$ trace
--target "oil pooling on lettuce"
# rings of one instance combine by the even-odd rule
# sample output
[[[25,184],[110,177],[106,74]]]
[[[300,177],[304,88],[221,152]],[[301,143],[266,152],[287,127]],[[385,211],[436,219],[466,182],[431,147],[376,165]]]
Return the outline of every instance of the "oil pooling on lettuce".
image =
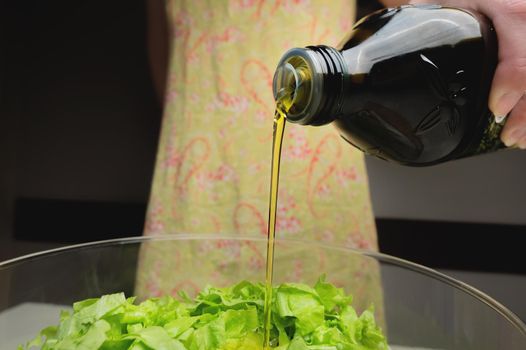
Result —
[[[59,325],[45,328],[35,339],[23,346],[19,346],[19,350],[38,348],[46,350],[211,350],[262,349],[263,337],[263,309],[265,288],[263,284],[244,281],[227,288],[206,287],[193,299],[182,293],[178,299],[169,296],[149,299],[139,304],[135,303],[135,298],[126,298],[123,293],[105,295],[99,298],[83,300],[74,304],[72,312],[62,312]],[[359,316],[351,305],[352,297],[328,282],[322,276],[312,288],[304,284],[288,283],[275,287],[273,291],[271,345],[277,350],[381,350],[388,349],[385,337],[375,321],[372,310],[366,310]]]

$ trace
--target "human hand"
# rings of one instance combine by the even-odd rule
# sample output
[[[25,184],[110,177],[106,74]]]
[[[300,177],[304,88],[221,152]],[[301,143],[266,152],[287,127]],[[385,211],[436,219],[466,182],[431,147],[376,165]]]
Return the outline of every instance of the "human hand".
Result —
[[[411,4],[433,3],[475,10],[485,15],[491,20],[496,31],[499,43],[499,62],[493,80],[489,98],[489,107],[499,122],[509,114],[508,119],[501,135],[502,141],[508,146],[517,146],[522,149],[526,149],[526,22],[526,0],[412,0]]]

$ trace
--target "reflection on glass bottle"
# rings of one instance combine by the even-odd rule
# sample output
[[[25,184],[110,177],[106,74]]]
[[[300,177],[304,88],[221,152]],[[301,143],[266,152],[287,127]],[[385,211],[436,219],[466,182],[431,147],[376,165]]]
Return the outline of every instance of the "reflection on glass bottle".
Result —
[[[495,32],[485,18],[473,12],[434,5],[407,6],[379,11],[359,21],[341,47],[313,46],[289,50],[281,59],[274,78],[274,94],[284,89],[294,89],[292,106],[286,117],[290,122],[314,126],[334,123],[345,140],[367,153],[388,160],[407,165],[420,166],[429,165],[502,148],[499,136],[502,125],[496,124],[487,106],[487,99],[497,60],[497,44]]]

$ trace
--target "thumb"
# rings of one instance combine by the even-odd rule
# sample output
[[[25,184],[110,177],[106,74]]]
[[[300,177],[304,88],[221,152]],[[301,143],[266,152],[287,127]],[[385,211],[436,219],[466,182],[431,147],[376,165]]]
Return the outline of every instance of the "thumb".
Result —
[[[496,29],[499,42],[499,62],[493,79],[492,88],[489,100],[489,106],[496,116],[504,116],[509,113],[523,95],[526,88],[526,42],[524,39],[526,36],[526,1],[515,1],[515,5],[510,5],[511,1],[497,1],[497,3],[505,3],[508,5],[500,5],[501,10],[495,9],[496,13],[492,18],[495,29]]]
[[[489,107],[498,120],[503,118],[511,112],[501,137],[505,144],[509,146],[519,143],[520,147],[526,146],[526,140],[520,141],[526,137],[526,102],[524,95],[526,88],[526,40],[526,1],[493,1],[499,5],[495,7],[492,19],[499,41],[499,62],[493,80],[489,100]]]

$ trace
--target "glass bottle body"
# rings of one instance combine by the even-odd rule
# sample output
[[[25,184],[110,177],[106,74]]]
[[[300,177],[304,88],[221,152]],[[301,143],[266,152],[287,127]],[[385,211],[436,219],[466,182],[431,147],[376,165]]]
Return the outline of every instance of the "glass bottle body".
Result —
[[[424,166],[495,150],[504,147],[498,138],[502,125],[496,124],[487,106],[487,99],[497,61],[497,42],[495,33],[484,17],[463,10],[433,6],[408,6],[380,11],[369,16],[357,23],[349,37],[340,47],[335,49],[319,46],[303,49],[316,52],[311,65],[312,77],[321,79],[320,83],[313,81],[309,86],[320,86],[317,90],[310,91],[312,105],[317,94],[336,97],[321,99],[326,102],[305,109],[307,115],[296,119],[292,116],[291,121],[309,125],[335,124],[343,138],[366,153],[405,165]]]

